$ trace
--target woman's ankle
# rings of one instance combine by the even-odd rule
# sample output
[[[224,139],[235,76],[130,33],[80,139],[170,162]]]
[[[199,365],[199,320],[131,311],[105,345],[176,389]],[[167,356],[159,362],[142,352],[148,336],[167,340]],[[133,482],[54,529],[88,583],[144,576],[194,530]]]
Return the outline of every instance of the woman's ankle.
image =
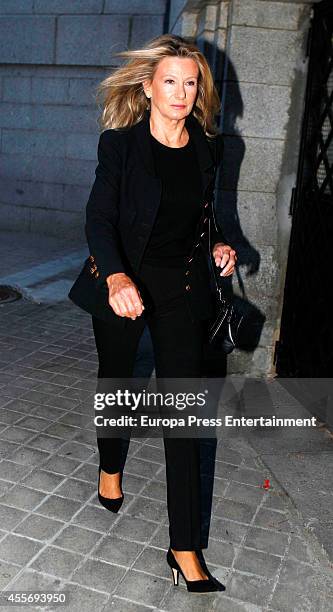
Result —
[[[185,549],[183,550],[173,549],[171,546],[170,548],[175,557],[177,554],[177,552],[180,556],[187,557],[194,557],[196,553],[195,554],[195,550],[189,550]]]
[[[121,471],[114,472],[110,472],[106,470],[103,468],[101,468],[101,471],[108,476],[120,476],[121,472]]]

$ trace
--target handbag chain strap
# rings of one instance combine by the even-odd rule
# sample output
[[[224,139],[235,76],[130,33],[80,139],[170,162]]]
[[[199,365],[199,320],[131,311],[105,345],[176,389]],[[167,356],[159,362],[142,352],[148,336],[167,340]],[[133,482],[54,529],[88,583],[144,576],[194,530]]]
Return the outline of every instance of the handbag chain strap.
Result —
[[[219,284],[217,280],[217,275],[215,263],[215,259],[213,262],[212,248],[213,246],[211,243],[211,230],[212,214],[209,218],[208,225],[208,238],[209,258],[210,266],[211,268],[216,290],[219,295],[219,298],[221,302],[223,300],[222,295],[222,289]],[[212,200],[211,203],[211,209],[213,205],[213,204]]]

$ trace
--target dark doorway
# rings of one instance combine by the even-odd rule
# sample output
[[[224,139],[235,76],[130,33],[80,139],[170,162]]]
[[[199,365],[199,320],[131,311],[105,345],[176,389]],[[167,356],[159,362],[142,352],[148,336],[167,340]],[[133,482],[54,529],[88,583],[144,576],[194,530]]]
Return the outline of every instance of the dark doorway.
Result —
[[[297,180],[292,199],[291,208],[292,222],[280,333],[280,337],[276,346],[275,359],[277,375],[281,377],[331,377],[333,373],[333,313],[331,293],[333,274],[333,0],[325,0],[313,6],[314,11],[309,38],[309,65]]]

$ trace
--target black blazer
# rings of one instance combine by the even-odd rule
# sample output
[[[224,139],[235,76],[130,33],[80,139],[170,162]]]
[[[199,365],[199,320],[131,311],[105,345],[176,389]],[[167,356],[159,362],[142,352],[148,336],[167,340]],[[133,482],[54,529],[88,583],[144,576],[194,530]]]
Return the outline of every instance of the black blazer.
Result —
[[[108,303],[107,275],[118,272],[124,272],[135,280],[139,271],[145,248],[150,236],[158,210],[161,196],[161,179],[156,176],[150,139],[150,110],[146,110],[142,120],[128,128],[107,129],[101,133],[98,145],[98,164],[95,171],[96,177],[86,207],[86,217],[85,230],[90,254],[68,295],[73,302],[85,310],[96,316],[122,326],[128,318],[116,315]],[[215,172],[222,158],[223,140],[220,134],[214,139],[207,138],[201,125],[191,113],[185,120],[185,125],[195,146],[203,183],[203,213],[198,231],[202,230],[197,246],[205,253],[206,261],[202,266],[202,258],[196,257],[189,269],[190,278],[186,278],[186,286],[191,287],[190,281],[192,274],[209,275],[207,257],[209,255],[207,226],[210,225],[212,246],[217,242],[226,242],[221,230],[216,221],[213,202]],[[193,317],[205,318],[211,307],[211,294],[201,292],[194,293],[191,289],[187,292]],[[199,287],[198,283],[193,282],[192,287]],[[208,289],[209,279],[206,283]]]

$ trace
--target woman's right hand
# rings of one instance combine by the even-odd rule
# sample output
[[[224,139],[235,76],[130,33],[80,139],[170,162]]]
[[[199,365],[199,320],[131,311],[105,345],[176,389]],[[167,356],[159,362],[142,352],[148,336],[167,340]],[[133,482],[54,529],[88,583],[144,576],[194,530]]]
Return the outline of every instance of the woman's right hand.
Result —
[[[115,273],[108,276],[106,280],[109,290],[109,304],[118,316],[128,317],[134,320],[141,315],[144,309],[143,302],[137,287],[130,277],[123,273]]]

